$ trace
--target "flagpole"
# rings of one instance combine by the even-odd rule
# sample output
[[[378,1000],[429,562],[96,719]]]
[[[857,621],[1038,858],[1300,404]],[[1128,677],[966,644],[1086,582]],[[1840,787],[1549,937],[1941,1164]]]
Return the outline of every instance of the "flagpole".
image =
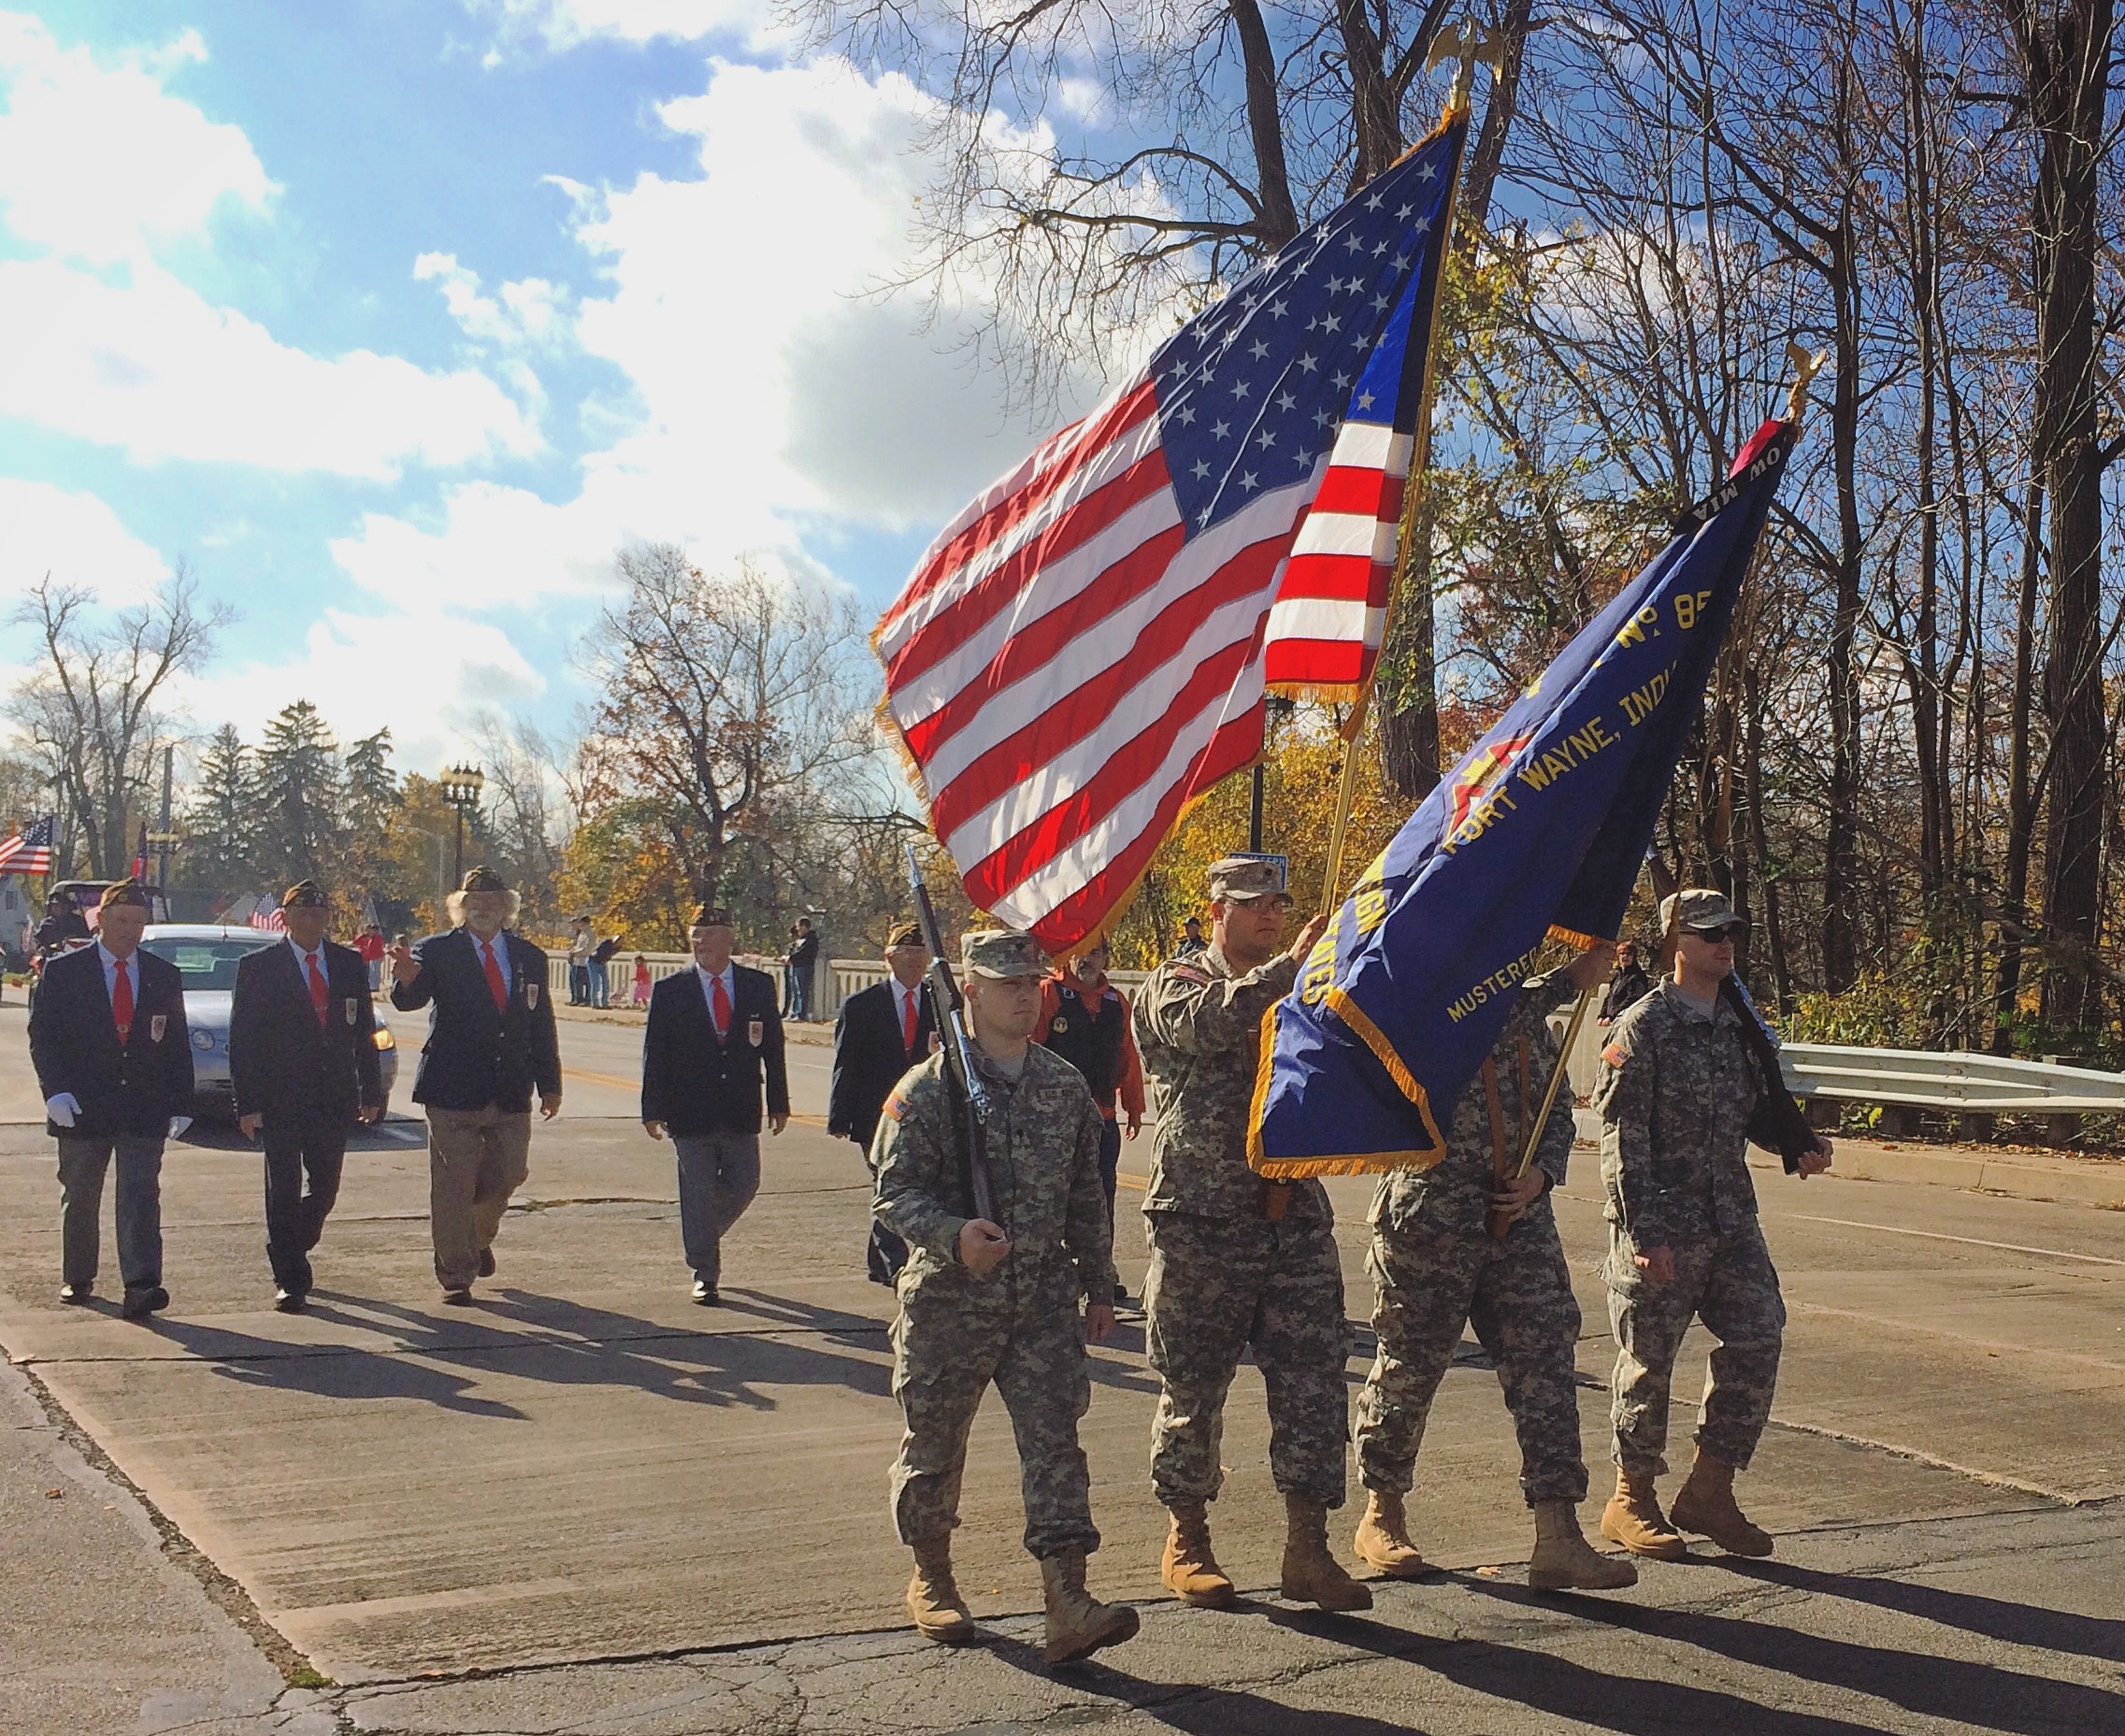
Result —
[[[1445,251],[1451,249],[1461,179],[1462,153],[1457,151],[1442,224],[1440,269],[1435,273],[1419,406],[1412,434],[1413,445],[1405,483],[1395,565],[1382,630],[1382,655],[1391,628],[1395,603],[1408,576],[1429,466],[1436,376],[1442,343],[1438,308],[1444,285]],[[1321,914],[1329,914],[1337,908],[1349,817],[1354,804],[1359,743],[1377,681],[1378,656],[1342,729],[1344,748],[1322,891]],[[1427,67],[1457,53],[1458,64],[1443,108],[1440,127],[1468,121],[1474,66],[1479,60],[1496,69],[1502,47],[1494,34],[1469,22],[1448,28],[1436,38]]]

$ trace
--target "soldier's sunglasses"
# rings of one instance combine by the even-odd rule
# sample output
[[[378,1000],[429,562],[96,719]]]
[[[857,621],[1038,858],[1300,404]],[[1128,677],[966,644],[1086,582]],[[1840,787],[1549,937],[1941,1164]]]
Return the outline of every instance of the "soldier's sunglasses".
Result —
[[[1729,941],[1738,943],[1745,938],[1748,932],[1748,925],[1745,923],[1733,922],[1710,929],[1692,929],[1692,933],[1708,943],[1715,944]]]

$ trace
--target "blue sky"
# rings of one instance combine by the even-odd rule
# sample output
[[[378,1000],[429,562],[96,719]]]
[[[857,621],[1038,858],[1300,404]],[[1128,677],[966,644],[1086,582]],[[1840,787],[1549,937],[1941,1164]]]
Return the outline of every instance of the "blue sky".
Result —
[[[883,607],[936,524],[1041,432],[1004,412],[1000,390],[952,353],[955,322],[926,332],[922,305],[862,293],[911,257],[910,218],[932,171],[920,148],[926,99],[905,80],[797,53],[774,36],[764,0],[199,0],[0,4],[0,320],[11,335],[0,382],[0,591],[15,595],[48,570],[120,604],[141,596],[180,560],[237,613],[214,668],[181,696],[193,724],[247,730],[294,697],[313,698],[345,739],[391,724],[403,768],[427,771],[455,754],[481,709],[564,726],[583,696],[568,655],[603,599],[611,551],[627,538],[682,542],[711,567],[745,556],[852,585],[869,609]],[[10,629],[0,663],[19,663],[31,648]]]

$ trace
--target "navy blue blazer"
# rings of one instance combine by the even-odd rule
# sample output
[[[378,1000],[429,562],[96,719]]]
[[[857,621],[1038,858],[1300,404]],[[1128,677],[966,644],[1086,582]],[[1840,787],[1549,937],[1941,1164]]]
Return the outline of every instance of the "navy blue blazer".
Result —
[[[164,1138],[170,1117],[194,1112],[194,1067],[180,974],[174,965],[139,948],[132,956],[138,968],[135,1010],[127,1041],[122,1050],[103,974],[101,949],[95,945],[52,959],[42,972],[29,1023],[30,1055],[45,1099],[70,1092],[81,1108],[72,1130],[47,1122],[47,1131],[56,1137],[70,1132],[91,1138]]]
[[[761,1126],[763,1082],[768,1113],[785,1118],[789,1112],[783,1032],[774,983],[766,973],[734,964],[733,1012],[727,1036],[719,1042],[697,970],[689,967],[658,982],[653,990],[644,1039],[641,1120],[661,1122],[674,1137],[721,1132],[756,1134]]]
[[[892,978],[852,994],[842,1004],[836,1022],[827,1124],[828,1135],[854,1140],[868,1154],[885,1098],[903,1074],[928,1055],[935,1025],[926,990],[918,985],[916,1043],[911,1052],[904,1045]]]
[[[502,931],[511,973],[507,1013],[496,1009],[469,929],[460,928],[424,938],[413,949],[421,971],[411,983],[393,984],[391,1000],[402,1011],[432,1007],[429,1036],[424,1046],[412,1099],[428,1107],[459,1110],[495,1108],[509,1113],[528,1112],[534,1087],[541,1095],[560,1095],[561,1072],[545,952],[510,930]]]
[[[373,1040],[376,1026],[365,960],[351,948],[329,940],[323,942],[328,996],[325,1020],[319,1022],[302,966],[286,940],[247,954],[238,963],[232,1009],[228,1054],[237,1114],[260,1112],[269,1123],[310,1112],[350,1120],[359,1108],[384,1104],[380,1058]]]

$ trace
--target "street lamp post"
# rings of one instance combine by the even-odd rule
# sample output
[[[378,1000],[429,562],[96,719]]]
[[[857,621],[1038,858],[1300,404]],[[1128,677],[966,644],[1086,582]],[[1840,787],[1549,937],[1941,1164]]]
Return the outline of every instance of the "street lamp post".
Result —
[[[476,765],[448,767],[441,782],[442,795],[454,811],[456,818],[453,860],[453,878],[461,884],[463,880],[463,847],[466,814],[477,811],[484,780],[482,770]]]

